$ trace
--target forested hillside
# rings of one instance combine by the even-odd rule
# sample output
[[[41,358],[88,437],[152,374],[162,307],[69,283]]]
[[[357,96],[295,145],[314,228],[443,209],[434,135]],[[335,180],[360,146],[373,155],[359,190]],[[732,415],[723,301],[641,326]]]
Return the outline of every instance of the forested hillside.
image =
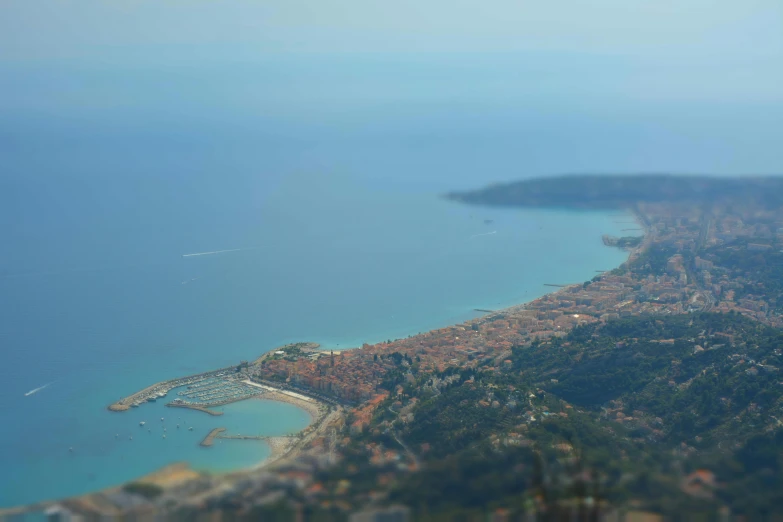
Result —
[[[486,498],[498,505],[524,506],[544,488],[552,502],[563,502],[588,490],[613,503],[634,500],[650,509],[673,513],[680,511],[712,513],[720,504],[751,514],[776,509],[783,466],[778,447],[783,391],[779,370],[783,333],[736,314],[701,313],[666,317],[635,317],[578,327],[564,337],[513,348],[510,358],[470,369],[450,370],[436,377],[426,376],[378,409],[371,431],[356,440],[356,448],[384,437],[386,446],[395,446],[390,434],[404,442],[427,466],[392,489],[392,497],[412,505],[428,504],[433,519],[450,512],[487,509]],[[360,466],[363,459],[346,460]]]

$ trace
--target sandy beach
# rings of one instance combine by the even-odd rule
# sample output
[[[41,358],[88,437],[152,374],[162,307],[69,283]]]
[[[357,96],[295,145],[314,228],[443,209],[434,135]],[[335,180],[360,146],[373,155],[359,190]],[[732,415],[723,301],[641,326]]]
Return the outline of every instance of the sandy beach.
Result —
[[[329,421],[328,407],[324,404],[313,400],[305,400],[280,392],[268,391],[261,396],[254,399],[259,400],[267,400],[287,403],[306,411],[310,417],[310,423],[295,436],[263,437],[263,441],[269,445],[271,452],[269,456],[252,466],[250,470],[265,468],[285,457],[294,457],[319,430],[324,423]],[[333,416],[338,412],[332,412]]]
[[[286,394],[275,392],[268,392],[257,398],[261,400],[269,400],[291,404],[305,411],[309,414],[311,419],[310,422],[311,424],[322,415],[322,408],[326,407],[317,401],[306,401]]]
[[[271,454],[265,459],[256,466],[261,467],[267,466],[273,463],[289,453],[295,446],[297,439],[294,437],[269,437],[264,440],[269,446],[271,450]]]

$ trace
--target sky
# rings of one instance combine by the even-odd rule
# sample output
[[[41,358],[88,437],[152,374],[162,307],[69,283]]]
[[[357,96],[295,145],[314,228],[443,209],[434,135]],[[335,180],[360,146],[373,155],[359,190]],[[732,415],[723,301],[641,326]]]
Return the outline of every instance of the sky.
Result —
[[[170,46],[172,53],[185,57],[180,46],[194,46],[196,52],[228,46],[244,57],[267,53],[294,52],[336,53],[351,52],[423,53],[436,52],[569,52],[631,55],[653,60],[685,61],[698,58],[718,63],[734,63],[769,60],[783,53],[783,3],[778,0],[536,0],[323,0],[1,0],[0,7],[0,56],[3,60],[69,58],[107,55],[116,50],[149,46]]]
[[[543,135],[553,147],[565,135],[597,137],[596,122],[608,127],[604,157],[619,157],[608,144],[625,134],[656,149],[654,153],[636,154],[643,165],[727,172],[778,173],[782,161],[777,151],[783,116],[783,7],[781,0],[425,0],[0,0],[0,116],[7,124],[0,136],[21,141],[27,127],[70,135],[71,129],[100,121],[101,131],[149,132],[172,124],[238,131],[263,121],[278,134],[301,137],[302,124],[329,136],[335,122],[357,135],[396,132],[411,136],[467,131],[494,139],[490,129],[529,141]],[[700,162],[682,161],[683,149]],[[497,126],[518,123],[526,128],[501,129]],[[591,159],[589,169],[603,165]]]

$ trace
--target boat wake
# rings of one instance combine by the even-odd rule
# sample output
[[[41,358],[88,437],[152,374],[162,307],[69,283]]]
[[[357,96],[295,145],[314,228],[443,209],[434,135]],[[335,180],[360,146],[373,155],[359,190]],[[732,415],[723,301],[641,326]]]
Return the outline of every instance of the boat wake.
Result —
[[[30,396],[46,388],[52,384],[53,383],[48,383],[44,385],[37,388],[35,388],[25,393],[24,396]]]
[[[254,248],[241,248],[237,249],[232,249],[213,251],[195,253],[185,254],[182,255],[183,258],[188,257],[203,256],[208,255],[212,255],[224,253],[235,252],[248,250],[252,250]]]
[[[470,239],[473,239],[479,237],[493,235],[497,233],[497,231],[492,231],[485,233],[477,234],[470,236]]]

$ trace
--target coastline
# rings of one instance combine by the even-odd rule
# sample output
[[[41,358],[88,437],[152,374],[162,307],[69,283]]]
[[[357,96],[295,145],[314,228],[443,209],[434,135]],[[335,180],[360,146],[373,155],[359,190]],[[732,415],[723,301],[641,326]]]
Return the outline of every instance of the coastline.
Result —
[[[291,396],[276,392],[269,392],[257,397],[258,400],[268,400],[290,404],[304,410],[310,417],[310,422],[307,427],[312,425],[322,414],[321,403],[304,401]]]
[[[581,283],[556,285],[544,285],[554,289],[533,299],[501,308],[493,311],[486,310],[486,314],[477,317],[469,322],[480,321],[499,315],[512,314],[525,311],[539,302],[548,299],[554,296],[571,292],[573,288],[581,286]],[[615,267],[600,273],[608,273],[624,266],[635,259],[649,247],[652,237],[652,232],[649,227],[644,216],[636,209],[625,210],[638,226],[642,234],[642,240],[639,245],[632,248],[620,248],[627,253],[624,261]],[[262,400],[275,400],[288,403],[304,409],[311,415],[313,422],[304,432],[313,426],[316,433],[323,426],[329,424],[330,414],[316,420],[315,416],[320,414],[319,405],[324,403],[310,403],[282,393],[270,393],[258,398]],[[285,446],[290,442],[286,436],[275,442],[276,446],[269,445],[273,452],[269,457],[250,469],[259,469],[267,467],[279,461],[284,457],[295,458],[306,445],[304,440],[292,447]],[[458,326],[452,323],[429,331]],[[307,343],[315,346],[316,350],[327,353],[328,349],[318,349],[319,345],[315,343]],[[345,350],[354,350],[361,347],[356,346],[342,349]],[[612,246],[605,245],[605,248],[619,248]],[[479,313],[485,310],[474,310]]]
[[[255,400],[280,402],[292,405],[306,412],[310,416],[310,421],[304,428],[294,435],[272,436],[258,438],[269,446],[271,452],[268,456],[257,462],[236,470],[225,472],[229,476],[264,469],[278,463],[285,457],[292,459],[297,458],[309,441],[320,433],[321,428],[331,422],[331,417],[342,414],[340,410],[330,412],[324,403],[314,401],[310,402],[281,393],[273,392],[268,392],[263,395],[254,398]]]
[[[270,448],[270,455],[259,462],[248,462],[246,467],[238,467],[233,470],[220,473],[229,476],[239,473],[244,473],[256,469],[268,468],[285,461],[293,460],[307,447],[304,441],[299,443],[288,437],[271,437],[263,439]],[[318,427],[328,425],[331,413],[318,420],[319,410],[318,406],[305,401],[298,400],[288,395],[269,392],[262,396],[252,397],[262,400],[270,400],[288,403],[306,411],[311,418],[311,422],[305,429],[316,431]],[[482,314],[475,314],[473,321],[480,321],[495,315],[524,310],[540,300],[557,294],[564,293],[575,285],[569,285],[563,288],[550,288],[540,296],[497,309],[490,313]],[[626,250],[627,255],[624,261],[616,266],[606,266],[608,272],[622,266],[646,247],[648,242],[650,232],[633,209],[627,209],[626,213],[633,217],[636,222],[644,228],[645,241],[640,246],[630,250]],[[456,322],[449,322],[442,326],[434,326],[424,331],[428,332],[460,324]],[[163,383],[158,383],[147,387],[133,395],[144,392],[152,392]],[[339,351],[356,349],[361,346],[352,344],[341,347]],[[261,355],[257,361],[274,352],[273,348]],[[326,354],[331,350],[318,346],[317,351]],[[172,382],[178,379],[173,379],[165,382]],[[592,271],[586,269],[585,273]]]
[[[296,437],[280,436],[278,437],[269,437],[262,439],[270,449],[270,455],[259,462],[247,468],[247,471],[254,471],[263,469],[271,466],[279,461],[284,457],[288,456],[295,448],[296,444]]]
[[[243,382],[261,388],[259,395],[247,397],[290,404],[306,412],[310,418],[310,422],[294,437],[287,436],[261,438],[269,445],[271,452],[269,456],[249,467],[226,472],[228,474],[267,467],[278,461],[284,456],[295,458],[305,446],[304,439],[309,439],[311,433],[316,432],[330,416],[327,403],[286,390],[245,380]],[[538,302],[570,291],[581,283],[571,284],[548,284],[544,286],[552,289],[533,299],[494,310],[474,310],[484,313],[467,322],[482,321],[499,315],[520,313],[527,310]],[[638,210],[629,208],[624,211],[639,226],[644,239],[636,248],[624,249],[627,255],[624,261],[606,273],[619,268],[636,257],[649,246],[650,232],[645,219]],[[298,346],[307,351],[328,354],[331,350],[316,342],[293,342],[270,350],[252,360],[251,367],[259,365],[265,360],[273,356],[274,352],[293,346]],[[171,388],[174,383],[178,384],[188,379],[192,379],[202,375],[212,375],[232,368],[231,367],[208,371],[204,373],[162,382],[148,387],[115,404],[122,406],[128,403],[128,399],[162,388]],[[170,403],[166,406],[189,407],[215,415],[212,411],[202,407]],[[447,325],[431,329],[427,332],[457,326],[453,322]],[[361,346],[349,346],[340,350],[355,350]],[[108,408],[113,411],[121,411],[126,408]],[[618,248],[607,245],[603,248]]]

